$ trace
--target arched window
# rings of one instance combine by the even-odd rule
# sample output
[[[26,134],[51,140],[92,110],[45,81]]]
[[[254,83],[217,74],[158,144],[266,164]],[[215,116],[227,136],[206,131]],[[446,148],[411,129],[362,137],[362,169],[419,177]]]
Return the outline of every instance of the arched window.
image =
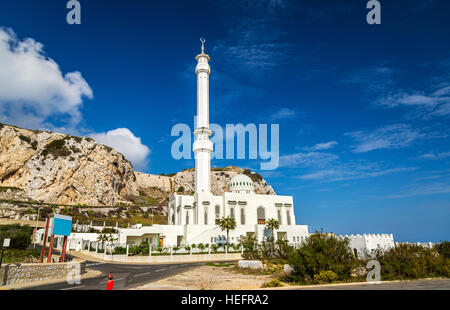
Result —
[[[208,225],[208,211],[206,206],[204,209],[204,224],[207,225]]]
[[[266,220],[265,219],[265,208],[261,206],[257,208],[257,223],[261,225],[265,225]]]
[[[230,216],[231,218],[235,218],[234,207],[231,207],[230,210]]]
[[[186,224],[189,224],[189,211],[187,211],[186,214]]]
[[[241,217],[240,215],[241,219],[241,225],[245,225],[245,212],[244,208],[241,208]]]

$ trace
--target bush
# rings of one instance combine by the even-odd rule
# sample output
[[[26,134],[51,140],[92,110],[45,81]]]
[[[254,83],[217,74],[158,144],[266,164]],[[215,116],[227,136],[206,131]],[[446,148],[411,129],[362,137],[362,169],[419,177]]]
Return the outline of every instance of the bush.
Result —
[[[146,242],[142,242],[138,245],[132,246],[129,248],[129,255],[149,255],[149,244]]]
[[[258,243],[255,237],[249,236],[241,239],[240,244],[244,247],[243,258],[251,260],[253,259],[272,260],[287,260],[294,250],[293,246],[289,246],[287,240],[277,240],[274,245],[271,240],[265,240],[260,243]]]
[[[444,257],[442,258],[450,259],[450,243],[449,241],[445,241],[441,243],[437,245],[436,244],[436,249],[440,256]]]
[[[101,233],[106,234],[113,234],[117,233],[116,229],[114,228],[108,227],[106,227],[102,229]]]
[[[263,288],[280,287],[284,286],[283,285],[278,279],[274,279],[272,280],[267,282],[262,285]]]
[[[321,284],[330,283],[337,280],[338,278],[337,274],[334,272],[329,270],[327,271],[322,271],[318,274],[315,274],[313,280],[315,284]]]
[[[21,226],[17,224],[11,225],[0,225],[0,241],[3,242],[3,239],[7,238],[11,239],[10,248],[15,249],[26,249],[31,243],[31,238],[33,229],[27,225]]]
[[[60,156],[63,157],[67,156],[71,154],[71,152],[65,145],[65,139],[58,139],[60,140],[55,140],[51,142],[46,146],[42,152],[43,156],[47,158],[47,155],[53,155],[55,158]]]
[[[217,253],[219,246],[215,244],[212,244],[211,246],[211,250],[213,253]]]
[[[416,245],[406,244],[402,244],[385,251],[376,251],[374,258],[380,262],[381,266],[381,274],[382,280],[409,279],[416,279],[430,277],[440,277],[438,276],[450,277],[450,259],[445,257],[445,252],[441,256],[437,249],[431,249]]]
[[[324,270],[331,271],[337,275],[336,279],[343,280],[350,278],[352,269],[358,263],[348,245],[348,239],[341,239],[334,236],[329,236],[325,234],[318,233],[307,238],[300,248],[293,251],[289,256],[288,260],[293,269],[291,276],[295,281],[310,283],[315,275],[319,275]]]
[[[259,250],[259,246],[255,237],[251,236],[247,236],[242,238],[241,237],[240,243],[244,249],[242,256],[243,258],[247,260],[260,259],[261,256]]]

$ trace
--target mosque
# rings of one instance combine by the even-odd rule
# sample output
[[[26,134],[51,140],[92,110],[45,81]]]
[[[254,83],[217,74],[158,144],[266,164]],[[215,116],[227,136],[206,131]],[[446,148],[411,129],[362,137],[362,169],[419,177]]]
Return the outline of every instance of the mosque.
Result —
[[[294,213],[293,200],[292,196],[266,195],[255,193],[253,181],[247,175],[241,174],[237,175],[230,180],[228,186],[230,191],[218,196],[213,195],[211,191],[211,153],[213,149],[213,144],[209,138],[213,133],[209,128],[209,95],[210,57],[204,51],[204,40],[202,40],[201,53],[196,56],[197,64],[195,70],[197,78],[197,116],[196,127],[194,132],[195,138],[193,149],[195,156],[195,192],[193,196],[173,193],[170,198],[168,206],[168,225],[156,225],[134,229],[121,229],[119,235],[119,243],[136,244],[146,241],[155,246],[179,246],[202,243],[207,244],[226,243],[226,232],[222,231],[218,225],[219,220],[223,217],[233,217],[236,222],[236,228],[229,232],[230,243],[237,243],[240,237],[247,236],[255,236],[259,242],[265,237],[271,238],[271,231],[266,228],[267,219],[277,219],[280,225],[274,234],[275,239],[285,239],[292,243],[300,243],[302,239],[308,236],[308,227],[304,225],[297,225]]]
[[[195,70],[197,77],[197,118],[193,148],[195,155],[195,190],[194,195],[181,195],[174,192],[170,197],[168,207],[168,225],[161,225],[143,226],[139,224],[131,228],[118,228],[116,243],[122,245],[137,245],[143,242],[149,243],[153,247],[182,247],[194,244],[226,244],[226,231],[222,231],[219,225],[219,220],[223,217],[233,217],[237,227],[229,232],[229,242],[237,244],[240,238],[246,236],[255,236],[259,242],[272,237],[271,232],[266,226],[268,219],[277,219],[280,225],[274,232],[274,238],[287,240],[290,244],[299,245],[309,234],[307,225],[297,225],[295,217],[292,196],[256,194],[254,183],[248,175],[240,174],[233,177],[228,184],[229,192],[225,192],[221,195],[213,195],[211,191],[211,153],[213,149],[213,144],[209,138],[213,132],[209,129],[209,83],[210,67],[208,63],[210,58],[204,51],[204,41],[203,39],[201,53],[196,56],[197,64]],[[338,236],[349,238],[349,247],[354,251],[355,255],[362,256],[379,248],[387,249],[395,246],[393,234],[358,234],[347,236]],[[82,250],[88,242],[97,242],[98,233],[72,233],[69,238],[69,249]],[[36,243],[43,240],[44,229],[40,229],[35,236]],[[55,244],[61,244],[59,238]]]

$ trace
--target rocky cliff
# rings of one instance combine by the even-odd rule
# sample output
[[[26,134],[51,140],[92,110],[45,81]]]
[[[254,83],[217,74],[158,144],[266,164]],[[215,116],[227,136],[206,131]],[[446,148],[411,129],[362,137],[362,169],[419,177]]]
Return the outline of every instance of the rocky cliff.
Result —
[[[50,132],[31,130],[0,124],[0,186],[19,188],[24,196],[36,201],[61,204],[113,205],[130,195],[137,194],[134,171],[129,161],[121,154],[109,147],[98,144],[90,138],[83,138]]]
[[[194,169],[187,169],[175,174],[165,175],[154,175],[134,171],[129,161],[121,154],[112,148],[96,143],[93,139],[77,137],[45,131],[29,130],[7,125],[0,124],[0,198],[9,202],[28,200],[53,204],[100,206],[115,206],[121,204],[131,204],[157,206],[167,206],[170,194],[175,191],[181,194],[194,194]],[[271,186],[258,174],[246,169],[230,166],[225,168],[213,168],[211,175],[212,192],[218,195],[228,190],[228,181],[234,176],[240,173],[246,174],[254,181],[256,194],[276,194]]]
[[[136,172],[138,190],[142,192],[146,192],[157,189],[169,193],[174,191],[183,194],[193,194],[195,186],[194,181],[194,169],[190,168],[179,172],[175,174],[165,175],[154,175]],[[258,173],[252,172],[250,170],[232,166],[230,166],[223,168],[212,168],[211,175],[211,190],[216,196],[228,191],[228,183],[231,178],[241,173],[248,175],[253,181],[255,185],[255,193],[260,194],[266,194],[273,195],[276,193],[273,189]]]

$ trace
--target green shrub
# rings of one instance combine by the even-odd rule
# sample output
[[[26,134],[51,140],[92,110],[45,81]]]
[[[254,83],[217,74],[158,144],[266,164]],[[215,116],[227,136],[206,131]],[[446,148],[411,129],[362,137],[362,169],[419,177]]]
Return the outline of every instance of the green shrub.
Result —
[[[263,288],[280,287],[284,286],[283,285],[278,279],[274,279],[272,280],[267,282],[262,285]]]
[[[31,143],[31,139],[29,137],[22,135],[20,135],[19,138],[23,141],[27,142],[29,144]]]
[[[287,240],[278,240],[273,244],[271,240],[263,240],[262,242],[258,243],[256,238],[251,236],[241,238],[240,244],[236,246],[235,250],[239,249],[239,246],[242,245],[244,249],[243,254],[243,258],[251,260],[253,259],[272,260],[287,260],[288,258],[294,250],[292,246],[289,245]]]
[[[334,272],[330,270],[326,271],[322,271],[318,274],[315,274],[313,278],[314,283],[317,284],[324,284],[333,282],[337,280],[338,278],[337,274]]]
[[[343,239],[320,233],[318,233],[307,238],[300,248],[294,251],[289,255],[288,262],[294,268],[291,277],[296,281],[310,283],[315,275],[319,275],[321,271],[325,270],[334,272],[339,280],[346,280],[350,278],[352,268],[356,266],[357,261],[348,245],[349,241],[347,238]]]
[[[449,241],[445,241],[441,243],[436,245],[436,249],[440,256],[444,257],[442,258],[450,259],[450,243]]]
[[[45,158],[48,155],[52,155],[56,158],[57,157],[63,157],[67,156],[71,154],[71,152],[65,145],[65,140],[67,139],[59,139],[53,141],[46,145],[46,146],[42,152]]]
[[[113,234],[117,232],[115,228],[107,227],[106,227],[102,229],[101,233],[106,234]]]
[[[211,246],[211,250],[213,253],[217,253],[219,246],[216,244],[212,244]]]
[[[374,258],[380,262],[381,266],[381,274],[382,280],[411,279],[415,279],[431,277],[440,277],[438,276],[450,277],[450,260],[443,255],[440,255],[438,250],[411,244],[401,244],[384,252],[379,250],[375,253]]]
[[[142,241],[139,245],[135,245],[130,247],[129,250],[129,255],[149,255],[149,246],[148,242],[146,242]]]
[[[17,224],[11,225],[0,225],[0,241],[2,242],[3,239],[7,238],[11,239],[10,244],[10,248],[15,249],[26,249],[31,243],[31,239],[33,228],[27,225],[21,226]]]
[[[124,247],[115,247],[114,250],[114,254],[126,254],[126,248]]]

